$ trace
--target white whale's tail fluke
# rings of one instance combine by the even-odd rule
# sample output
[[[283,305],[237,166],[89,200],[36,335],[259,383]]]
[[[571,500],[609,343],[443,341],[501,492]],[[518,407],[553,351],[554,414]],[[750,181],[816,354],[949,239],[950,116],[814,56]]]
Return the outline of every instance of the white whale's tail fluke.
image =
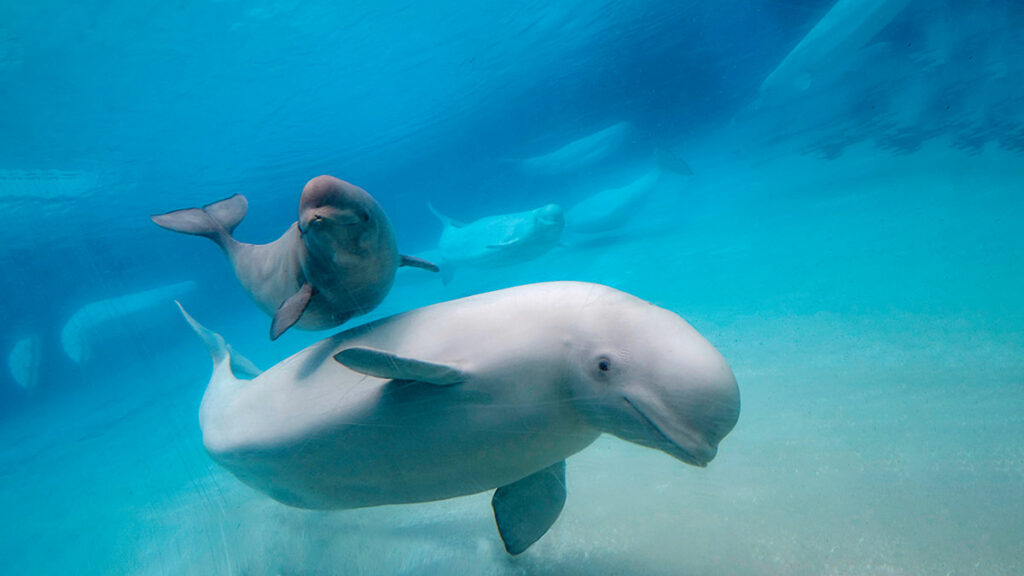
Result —
[[[658,167],[663,170],[671,171],[683,176],[693,176],[694,174],[688,163],[674,154],[666,148],[659,147],[655,149],[654,153],[658,163]]]
[[[428,208],[433,215],[441,221],[444,226],[448,226],[450,223],[450,218],[443,214],[438,211],[434,206],[432,202],[428,202]]]
[[[441,213],[435,208],[431,202],[428,202],[428,207],[432,214],[440,220],[445,227],[463,228],[466,224],[455,220]]]
[[[39,381],[42,352],[42,340],[39,335],[33,334],[18,341],[14,346],[9,354],[8,365],[12,377],[19,387],[25,390],[30,390],[36,387]]]
[[[180,302],[175,301],[186,321],[207,346],[213,359],[214,367],[214,375],[211,382],[221,376],[234,380],[242,378],[256,378],[261,372],[256,365],[233,349],[221,335],[206,328],[192,317],[184,308]]]
[[[225,249],[233,240],[231,236],[234,230],[244,218],[247,212],[247,200],[242,194],[236,194],[228,198],[199,208],[192,208],[177,210],[163,214],[150,216],[154,223],[166,229],[182,233],[207,237]]]

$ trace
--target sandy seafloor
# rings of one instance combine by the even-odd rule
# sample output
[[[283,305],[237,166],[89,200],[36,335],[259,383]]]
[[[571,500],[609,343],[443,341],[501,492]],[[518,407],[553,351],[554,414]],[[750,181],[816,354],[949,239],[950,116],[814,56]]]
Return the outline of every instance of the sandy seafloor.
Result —
[[[196,413],[210,369],[207,353],[182,323],[171,320],[152,328],[165,334],[110,374],[88,374],[65,404],[26,410],[0,424],[0,531],[0,571],[4,574],[665,574],[1007,575],[1024,573],[1024,240],[1019,230],[1024,212],[1024,158],[995,148],[969,156],[936,139],[913,154],[897,156],[863,145],[832,161],[790,152],[746,154],[740,145],[689,151],[695,176],[673,191],[664,190],[637,217],[630,232],[605,242],[573,243],[514,269],[460,270],[451,286],[405,271],[378,315],[494,288],[539,280],[572,279],[607,283],[679,312],[728,358],[741,385],[741,419],[707,470],[689,467],[663,454],[606,436],[567,462],[568,501],[561,517],[545,537],[519,558],[506,556],[494,526],[487,494],[435,503],[320,513],[287,508],[247,488],[211,462],[202,450]],[[320,336],[291,333],[273,346],[263,340],[267,320],[253,307],[251,315],[214,328],[265,367]],[[185,303],[204,298],[202,286]]]

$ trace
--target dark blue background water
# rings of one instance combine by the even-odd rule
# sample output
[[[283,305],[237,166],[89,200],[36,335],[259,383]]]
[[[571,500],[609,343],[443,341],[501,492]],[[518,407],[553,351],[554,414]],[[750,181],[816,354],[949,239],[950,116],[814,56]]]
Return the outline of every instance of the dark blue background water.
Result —
[[[427,247],[439,231],[425,204],[455,206],[467,199],[466,217],[525,208],[550,200],[555,191],[523,182],[506,160],[538,153],[616,121],[633,121],[647,138],[692,134],[728,119],[800,33],[827,8],[828,2],[747,2],[727,9],[682,2],[530,2],[486,6],[455,2],[408,3],[148,3],[126,2],[74,5],[46,2],[4,7],[0,81],[0,168],[8,170],[64,170],[97,179],[96,186],[54,185],[34,198],[19,189],[4,193],[4,274],[0,293],[10,337],[31,328],[51,339],[61,323],[84,302],[184,278],[225,280],[216,250],[163,232],[149,222],[148,214],[205,203],[239,192],[250,198],[250,211],[240,236],[253,242],[273,239],[295,218],[297,194],[307,179],[322,172],[338,175],[371,190],[392,217],[404,247]],[[3,410],[21,401],[5,386]]]
[[[18,187],[4,192],[4,274],[0,294],[10,334],[41,327],[48,334],[83,302],[121,292],[122,286],[146,286],[179,279],[196,257],[214,272],[218,254],[162,233],[148,222],[147,214],[204,203],[241,191],[252,206],[242,232],[244,240],[270,240],[292,221],[297,193],[310,176],[328,172],[358,183],[378,197],[394,221],[404,247],[426,247],[436,238],[437,224],[424,209],[428,200],[443,206],[471,205],[461,217],[528,208],[558,196],[551,183],[523,180],[508,161],[543,151],[617,121],[634,121],[640,136],[653,142],[685,140],[729,124],[754,99],[761,80],[825,12],[831,3],[749,1],[723,7],[694,2],[545,2],[479,6],[456,2],[404,3],[119,3],[72,5],[49,2],[4,6],[0,39],[0,168],[8,170],[60,170],[82,175],[92,185],[56,184],[34,194]],[[995,1],[958,8],[952,2],[909,7],[875,40],[888,47],[884,70],[869,61],[855,77],[869,87],[850,107],[826,110],[801,130],[821,130],[820,145],[832,155],[849,143],[886,132],[890,144],[904,149],[950,129],[959,129],[970,146],[997,140],[1019,147],[1020,117],[1004,110],[1019,105],[1021,91],[1005,73],[1002,87],[968,99],[972,72],[1017,41],[1021,13],[1008,2]],[[917,56],[938,44],[953,54],[940,74],[923,69]],[[901,102],[898,93],[914,89],[913,80],[929,83],[919,98]],[[792,116],[779,115],[777,130],[784,137],[792,128]],[[890,77],[911,85],[877,86]]]

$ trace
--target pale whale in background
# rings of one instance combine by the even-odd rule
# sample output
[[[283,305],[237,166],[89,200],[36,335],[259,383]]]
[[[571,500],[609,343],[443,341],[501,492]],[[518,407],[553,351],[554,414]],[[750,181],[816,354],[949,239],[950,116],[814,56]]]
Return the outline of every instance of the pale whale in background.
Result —
[[[249,244],[236,241],[231,234],[246,215],[248,203],[241,193],[204,207],[179,210],[151,217],[155,223],[169,230],[210,238],[224,251],[244,289],[262,310],[273,317],[269,336],[275,340],[292,325],[309,331],[332,328],[374,309],[390,291],[398,266],[412,266],[437,271],[437,266],[419,259],[400,255],[390,221],[376,200],[362,188],[326,174],[310,180],[301,192],[297,219],[277,241],[266,244]]]
[[[657,188],[663,185],[679,190],[683,190],[683,182],[679,177],[692,176],[693,172],[685,162],[677,158],[666,150],[656,150],[659,165],[626,185],[619,187],[606,189],[589,196],[571,206],[565,213],[566,232],[586,234],[606,234],[623,228],[651,198]]]
[[[87,362],[91,357],[92,342],[104,338],[104,332],[114,328],[116,324],[128,321],[134,316],[145,313],[162,304],[168,304],[195,288],[195,282],[186,281],[152,289],[97,301],[87,304],[76,311],[63,326],[60,336],[63,348],[68,357],[80,364]]]
[[[865,45],[873,38],[905,7],[909,0],[838,0],[829,11],[765,79],[760,87],[760,97],[765,98],[784,97],[807,89],[818,75],[843,65],[859,49]]]
[[[437,252],[441,258],[439,265],[446,282],[450,279],[454,268],[461,266],[496,267],[524,262],[535,258],[547,252],[559,243],[565,223],[563,209],[555,204],[549,204],[536,209],[522,212],[489,216],[467,223],[460,223],[440,213],[431,204],[430,209],[444,225],[438,244]]]
[[[233,353],[222,338],[185,316],[213,354],[214,368],[198,414],[204,446],[214,460],[250,486],[285,504],[310,509],[340,509],[441,500],[496,489],[491,504],[507,552],[520,554],[547,532],[559,515],[566,498],[565,459],[585,448],[603,432],[662,451],[694,466],[705,466],[716,456],[718,444],[734,428],[741,406],[734,374],[717,350],[684,320],[672,312],[606,286],[577,282],[553,282],[515,287],[424,307],[354,328],[316,343],[250,380],[241,379],[231,368]]]
[[[525,173],[541,176],[575,173],[594,166],[623,150],[634,133],[633,125],[628,122],[618,122],[601,130],[568,143],[553,151],[519,161],[520,167]]]
[[[41,338],[37,335],[31,335],[18,340],[12,348],[8,360],[8,366],[12,377],[19,387],[25,390],[32,390],[38,385],[41,360]]]

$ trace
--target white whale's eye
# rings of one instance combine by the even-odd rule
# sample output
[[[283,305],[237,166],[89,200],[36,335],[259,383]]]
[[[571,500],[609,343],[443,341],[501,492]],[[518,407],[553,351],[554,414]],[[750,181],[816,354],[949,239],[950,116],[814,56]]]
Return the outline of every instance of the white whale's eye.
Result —
[[[614,370],[613,360],[608,355],[601,355],[591,360],[593,361],[591,370],[593,378],[600,381],[606,381],[612,374]]]
[[[607,384],[619,381],[626,377],[630,365],[628,353],[624,350],[615,349],[611,350],[606,349],[589,357],[586,371],[591,380]]]

